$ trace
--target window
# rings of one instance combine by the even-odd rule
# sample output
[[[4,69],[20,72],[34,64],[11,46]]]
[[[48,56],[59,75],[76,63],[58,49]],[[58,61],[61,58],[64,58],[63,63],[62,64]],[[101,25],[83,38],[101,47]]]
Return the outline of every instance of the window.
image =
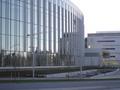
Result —
[[[2,17],[5,17],[5,3],[2,3]]]
[[[14,6],[14,11],[15,19],[18,20],[19,20],[19,6],[14,5],[16,6]]]
[[[0,17],[2,17],[2,2],[0,0]]]
[[[115,48],[102,48],[105,50],[115,50]]]
[[[15,10],[14,12],[15,8],[15,5],[11,5],[11,19],[15,19],[15,12],[14,14]]]
[[[114,56],[109,56],[114,58],[116,57]]]
[[[2,30],[2,19],[0,17],[0,51],[2,48],[2,32],[1,34]]]
[[[22,7],[20,7],[20,21],[24,21],[24,8]]]
[[[23,36],[24,34],[24,23],[22,22],[20,22],[20,36]]]
[[[14,24],[15,26],[15,23],[12,19],[11,22],[11,35],[15,35],[14,31],[15,31],[14,27],[15,28]]]
[[[34,10],[34,24],[37,24],[37,18],[38,20],[37,15],[38,11],[37,13],[37,7],[35,7]]]
[[[5,35],[5,19],[2,19],[2,34]]]
[[[115,40],[98,40],[100,41],[96,41],[99,42],[115,42]]]
[[[28,18],[27,16],[28,20],[29,24],[31,19],[30,17],[31,13],[30,12],[30,8],[28,8]]]

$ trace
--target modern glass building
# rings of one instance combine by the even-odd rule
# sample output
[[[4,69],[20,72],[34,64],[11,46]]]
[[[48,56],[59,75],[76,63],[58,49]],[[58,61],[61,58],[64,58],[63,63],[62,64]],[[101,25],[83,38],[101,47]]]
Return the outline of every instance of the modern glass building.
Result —
[[[33,51],[35,54],[35,65],[38,66],[52,66],[71,65],[77,65],[81,58],[82,58],[84,49],[84,19],[82,14],[80,10],[73,4],[68,0],[0,0],[0,65],[1,67],[14,66],[30,66],[32,65]],[[68,47],[68,44],[70,45],[66,52],[66,48]],[[68,42],[65,40],[69,40],[69,43],[64,42]],[[74,44],[72,44],[73,42],[74,40]],[[64,38],[67,37],[67,39]]]

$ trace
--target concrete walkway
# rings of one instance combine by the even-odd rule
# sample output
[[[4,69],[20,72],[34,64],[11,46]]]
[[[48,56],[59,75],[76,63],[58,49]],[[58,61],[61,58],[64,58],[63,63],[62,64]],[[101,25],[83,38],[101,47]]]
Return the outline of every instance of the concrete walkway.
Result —
[[[94,79],[98,79],[111,78],[120,78],[120,69],[118,69],[112,72],[102,74],[91,77],[89,78]]]

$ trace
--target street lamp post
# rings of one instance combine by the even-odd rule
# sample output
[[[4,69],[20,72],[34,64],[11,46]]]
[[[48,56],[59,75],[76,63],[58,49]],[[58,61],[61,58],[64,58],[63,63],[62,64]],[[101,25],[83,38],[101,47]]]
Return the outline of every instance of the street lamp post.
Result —
[[[2,56],[1,60],[2,58],[1,66],[4,67],[4,54],[5,50],[1,50],[1,55],[2,53],[1,58]]]
[[[34,79],[35,75],[35,53],[33,48],[32,53],[32,60],[33,58],[32,62],[32,66],[33,70],[32,75]]]
[[[80,72],[79,77],[82,78],[83,65],[83,61],[81,60],[83,60],[83,56],[81,55],[77,55],[78,59],[80,60],[79,63],[79,74]],[[80,52],[80,54],[81,54],[81,53]],[[81,59],[81,57],[82,57],[82,58]]]
[[[30,47],[32,50],[32,76],[34,80],[35,77],[35,59],[36,57],[33,45],[32,47]],[[27,37],[32,35],[28,34]]]

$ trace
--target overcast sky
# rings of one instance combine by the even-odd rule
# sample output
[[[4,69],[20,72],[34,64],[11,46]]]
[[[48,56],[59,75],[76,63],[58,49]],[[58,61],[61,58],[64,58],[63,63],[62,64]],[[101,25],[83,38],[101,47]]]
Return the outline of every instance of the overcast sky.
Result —
[[[70,0],[73,2],[78,6],[83,13],[84,14],[85,30],[85,36],[87,36],[87,33],[93,33],[101,31],[120,31],[120,0]]]

